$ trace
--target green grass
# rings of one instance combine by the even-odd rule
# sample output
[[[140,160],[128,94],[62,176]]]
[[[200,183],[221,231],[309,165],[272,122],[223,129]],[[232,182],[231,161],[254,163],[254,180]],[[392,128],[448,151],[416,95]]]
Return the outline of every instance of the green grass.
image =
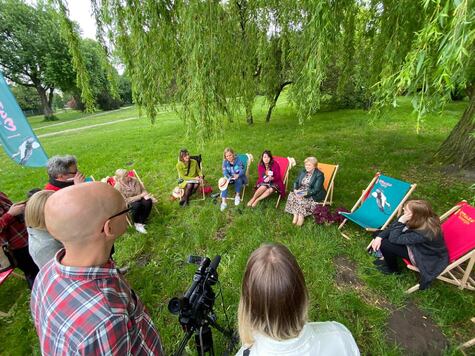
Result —
[[[231,207],[222,214],[209,198],[204,202],[196,202],[186,209],[180,209],[177,203],[167,199],[176,182],[175,164],[178,150],[183,147],[203,154],[205,174],[212,185],[219,178],[223,147],[230,146],[241,152],[251,152],[256,160],[263,149],[271,149],[274,154],[295,157],[300,167],[304,158],[311,155],[323,162],[340,164],[334,195],[335,206],[351,207],[377,170],[418,185],[412,197],[430,200],[437,212],[442,213],[461,199],[471,197],[470,184],[443,174],[440,166],[431,159],[439,145],[460,117],[466,103],[452,103],[442,115],[427,117],[420,135],[415,134],[415,119],[408,100],[400,100],[400,107],[391,111],[381,119],[371,121],[369,113],[359,110],[344,110],[317,114],[303,125],[299,125],[294,111],[283,97],[276,109],[269,125],[264,122],[265,108],[260,98],[255,109],[256,123],[252,126],[245,125],[244,118],[233,124],[226,124],[226,134],[200,147],[196,139],[184,137],[182,123],[174,113],[161,114],[154,126],[145,118],[43,138],[42,142],[49,155],[71,153],[78,157],[80,169],[85,173],[100,178],[111,174],[120,167],[137,169],[148,188],[159,198],[158,213],[152,213],[147,236],[140,235],[131,230],[116,242],[117,265],[131,265],[126,277],[149,309],[168,353],[176,349],[183,334],[176,317],[167,312],[168,299],[186,290],[190,284],[196,267],[183,263],[188,255],[222,255],[219,276],[228,316],[235,323],[240,284],[246,261],[250,253],[263,242],[275,241],[285,243],[296,256],[305,274],[311,297],[310,319],[315,320],[335,320],[343,323],[351,330],[363,354],[388,355],[404,354],[398,347],[385,343],[384,332],[389,312],[370,301],[382,297],[399,308],[410,298],[439,325],[451,344],[447,354],[454,354],[458,344],[472,337],[470,319],[475,309],[474,293],[436,282],[430,290],[406,296],[403,291],[417,282],[417,275],[408,271],[401,276],[384,277],[376,271],[364,249],[370,239],[353,225],[349,230],[354,237],[350,242],[343,239],[334,226],[318,226],[309,219],[300,230],[291,225],[291,216],[283,212],[285,201],[275,210],[275,200],[265,201],[254,210]],[[39,354],[39,348],[28,307],[29,294],[23,282],[13,278],[0,287],[0,310],[5,310],[16,301],[13,318],[0,320],[0,354]],[[46,170],[19,167],[10,161],[2,151],[0,155],[0,188],[15,200],[23,199],[27,190],[45,185]],[[334,256],[346,255],[357,264],[357,274],[365,284],[369,299],[353,289],[340,289],[335,286]],[[59,131],[108,121],[137,116],[136,108],[130,108],[88,119],[69,111],[68,124],[37,130],[38,134]],[[223,311],[219,302],[216,306],[219,321],[224,324]],[[257,169],[255,162],[251,168],[251,184],[255,181]],[[215,333],[215,342],[220,352],[223,339]],[[33,120],[34,127],[51,124]],[[290,181],[295,178],[298,169],[291,171]]]

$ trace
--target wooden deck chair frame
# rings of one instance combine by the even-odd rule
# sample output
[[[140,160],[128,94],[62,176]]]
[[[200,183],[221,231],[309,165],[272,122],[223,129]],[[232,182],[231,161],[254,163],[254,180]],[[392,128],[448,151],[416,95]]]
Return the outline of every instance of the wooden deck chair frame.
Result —
[[[199,155],[190,155],[190,159],[193,159],[197,161],[199,165],[201,171],[204,177],[203,168],[203,161],[200,153],[200,155]],[[207,198],[206,197],[203,187],[204,189],[204,181],[202,185],[201,183],[198,188],[199,189],[200,189],[202,193],[202,197],[198,199],[191,199],[187,202],[189,203],[193,201],[203,201]],[[200,157],[200,161],[198,162],[197,158]],[[179,175],[178,173],[178,178],[182,178]]]
[[[288,163],[287,169],[284,175],[283,180],[285,191],[287,191],[288,186],[288,182],[290,171],[296,164],[296,162],[294,158],[292,157],[287,157]],[[281,195],[279,193],[278,198],[275,207],[276,208],[277,208],[279,204],[281,199]]]
[[[403,198],[394,210],[393,212],[388,218],[384,224],[380,229],[370,228],[365,228],[365,230],[369,232],[373,232],[379,230],[383,230],[387,227],[394,217],[401,213],[401,208],[417,186],[417,184],[411,184],[411,187]],[[365,190],[363,190],[361,195],[353,207],[350,212],[354,212],[364,201],[364,197],[368,195],[376,181],[382,173],[377,172]],[[350,240],[350,237],[341,231],[344,226],[348,220],[346,217],[340,225],[339,224],[338,230],[340,230],[340,234],[346,239]]]
[[[464,355],[466,355],[464,351],[463,350],[470,347],[475,346],[475,338],[472,338],[472,339],[462,344],[457,348],[460,349]],[[475,322],[475,317],[471,318],[471,320],[474,324]]]
[[[244,201],[244,199],[246,188],[249,184],[249,174],[250,166],[254,159],[253,160],[253,155],[249,153],[245,153],[248,159],[246,169],[246,173],[247,183],[243,185],[243,187],[241,197],[241,201]],[[227,197],[226,200],[234,200],[234,198],[232,197]]]
[[[326,195],[324,201],[322,202],[317,203],[318,205],[327,206],[325,205],[329,205],[331,206],[333,201],[334,181],[339,168],[339,165],[335,165],[334,164],[335,168],[329,182]],[[322,162],[321,164],[326,164]]]
[[[26,279],[24,276],[15,272],[15,268],[11,268],[10,270],[7,270],[2,273],[8,273],[8,275],[2,280],[2,284],[4,283],[6,279],[10,278],[10,276],[15,276],[21,279]],[[0,317],[7,317],[11,316],[12,312],[17,304],[18,301],[14,301],[16,302],[11,306],[7,312],[0,311]]]
[[[473,249],[447,266],[444,271],[442,271],[436,279],[455,285],[461,289],[467,289],[475,291],[475,279],[470,276],[473,270],[475,263],[475,249]],[[461,208],[461,206],[457,205],[452,208],[440,217],[441,222],[444,221]],[[417,284],[407,290],[406,293],[409,294],[419,289],[420,285]],[[416,272],[420,272],[418,268],[408,263],[407,268]],[[466,262],[467,262],[465,269],[461,266]]]

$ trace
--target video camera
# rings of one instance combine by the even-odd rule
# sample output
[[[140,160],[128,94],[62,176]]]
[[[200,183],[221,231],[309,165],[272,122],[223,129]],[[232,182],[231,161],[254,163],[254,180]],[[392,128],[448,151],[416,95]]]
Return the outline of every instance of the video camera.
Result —
[[[211,261],[208,257],[189,256],[187,263],[200,264],[193,277],[193,281],[191,285],[181,297],[177,298],[173,298],[169,301],[168,308],[172,314],[178,315],[178,319],[183,329],[186,333],[180,344],[179,348],[174,355],[182,355],[185,348],[189,340],[194,333],[197,352],[200,355],[209,354],[214,356],[214,351],[212,333],[210,326],[214,327],[229,339],[229,343],[225,355],[232,351],[237,341],[236,333],[230,329],[221,327],[216,321],[216,316],[213,310],[216,296],[212,288],[218,281],[218,277],[217,268],[222,257],[218,255]]]

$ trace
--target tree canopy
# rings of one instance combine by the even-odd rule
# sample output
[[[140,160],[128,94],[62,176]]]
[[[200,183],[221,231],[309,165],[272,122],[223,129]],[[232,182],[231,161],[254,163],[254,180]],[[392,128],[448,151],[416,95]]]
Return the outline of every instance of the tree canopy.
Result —
[[[417,130],[423,116],[428,112],[440,109],[455,89],[465,91],[469,97],[469,107],[439,153],[441,159],[464,167],[475,163],[474,125],[473,56],[475,33],[474,2],[469,0],[359,0],[323,1],[303,0],[159,1],[150,0],[124,2],[119,0],[92,0],[100,34],[117,52],[127,69],[132,83],[134,99],[154,119],[162,103],[180,104],[175,106],[188,127],[196,130],[202,139],[218,131],[224,121],[244,116],[252,123],[252,108],[255,95],[261,93],[267,97],[270,105],[268,119],[282,88],[289,85],[289,98],[295,105],[299,121],[303,122],[319,109],[325,101],[340,107],[371,107],[378,109],[395,104],[397,95],[412,95],[414,108],[418,113]]]

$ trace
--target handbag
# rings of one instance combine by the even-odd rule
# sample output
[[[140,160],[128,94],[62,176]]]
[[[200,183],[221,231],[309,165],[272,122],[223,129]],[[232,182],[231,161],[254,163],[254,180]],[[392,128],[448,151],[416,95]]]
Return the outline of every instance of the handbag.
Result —
[[[8,243],[3,243],[0,249],[0,272],[2,272],[6,271],[15,267],[15,260],[8,246]]]

